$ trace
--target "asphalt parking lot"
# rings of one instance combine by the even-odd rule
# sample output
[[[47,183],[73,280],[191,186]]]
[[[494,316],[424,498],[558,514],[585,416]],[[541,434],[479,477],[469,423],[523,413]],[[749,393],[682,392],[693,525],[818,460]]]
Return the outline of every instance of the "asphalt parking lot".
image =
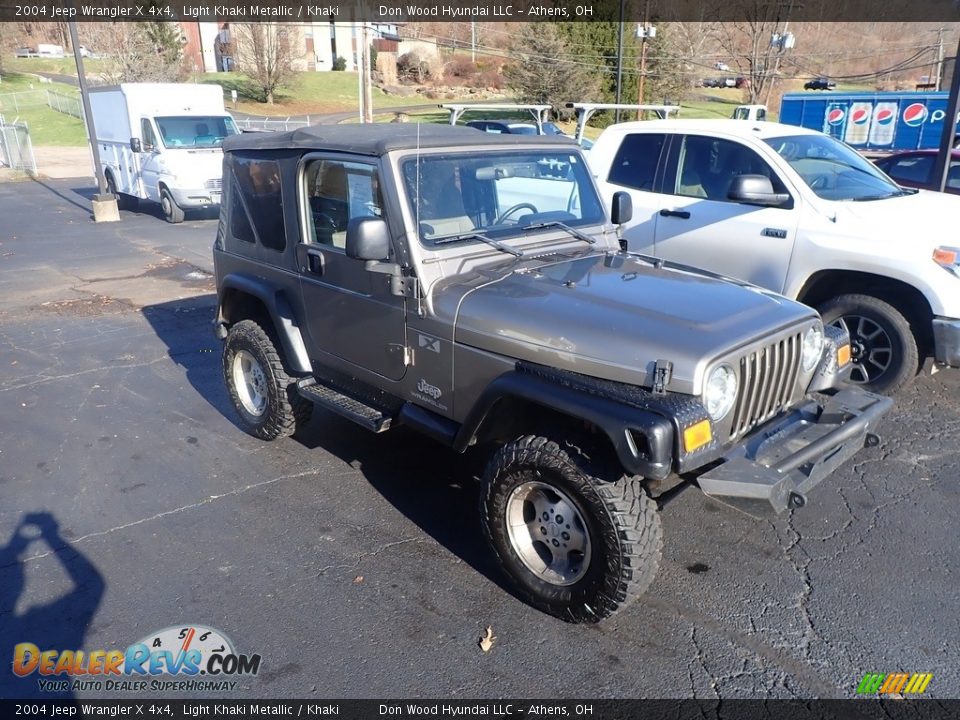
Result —
[[[196,623],[222,630],[241,652],[262,654],[260,674],[241,678],[229,697],[539,697],[850,698],[865,672],[931,672],[928,697],[956,697],[960,691],[960,616],[957,611],[960,558],[956,520],[960,466],[960,371],[920,376],[881,424],[882,446],[864,451],[816,489],[805,508],[768,520],[754,519],[688,490],[664,507],[665,559],[650,592],[636,605],[600,626],[571,626],[538,613],[514,597],[494,572],[476,518],[478,457],[459,456],[403,429],[377,436],[319,411],[304,434],[268,445],[237,428],[220,377],[220,348],[209,329],[214,303],[210,251],[217,220],[206,218],[169,226],[156,214],[123,212],[121,223],[94,225],[89,219],[87,181],[0,183],[0,654],[8,664],[14,644],[30,641],[43,649],[121,649],[164,628]],[[34,675],[24,680],[0,671],[0,697],[44,697]],[[477,640],[489,625],[497,639],[490,653],[481,652]],[[78,698],[124,694],[78,690]]]

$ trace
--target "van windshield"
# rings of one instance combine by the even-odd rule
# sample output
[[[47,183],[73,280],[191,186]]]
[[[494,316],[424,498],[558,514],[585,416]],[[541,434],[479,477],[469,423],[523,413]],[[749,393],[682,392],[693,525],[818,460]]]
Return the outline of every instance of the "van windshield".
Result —
[[[164,146],[168,148],[212,148],[221,146],[224,138],[239,133],[231,117],[227,116],[173,116],[155,118]]]
[[[793,136],[767,138],[766,142],[781,155],[819,197],[829,200],[873,201],[905,194],[904,190],[890,180],[875,166],[847,145],[825,135],[797,135]]]

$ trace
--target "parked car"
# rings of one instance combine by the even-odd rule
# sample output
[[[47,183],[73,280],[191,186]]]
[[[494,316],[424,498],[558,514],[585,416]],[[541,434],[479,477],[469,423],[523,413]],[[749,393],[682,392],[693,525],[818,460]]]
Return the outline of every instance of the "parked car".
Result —
[[[631,193],[636,213],[623,232],[629,249],[699,266],[763,286],[816,307],[826,322],[850,330],[855,366],[850,379],[879,392],[896,392],[917,374],[924,358],[931,355],[940,366],[960,367],[960,245],[955,228],[960,212],[960,200],[951,196],[901,188],[849,146],[818,131],[776,123],[747,123],[736,120],[672,120],[612,125],[603,131],[588,159],[607,200],[622,190]]]
[[[714,69],[725,72],[729,71],[729,65],[723,62],[716,62],[714,65]]]
[[[910,187],[931,190],[939,190],[939,179],[934,178],[935,165],[938,152],[934,150],[921,150],[894,154],[883,158],[873,160],[876,165],[900,185]],[[954,150],[952,153],[945,191],[952,194],[960,194],[960,151]]]
[[[804,85],[804,90],[834,90],[837,84],[825,77],[818,77],[807,81]]]
[[[38,57],[38,53],[33,49],[29,47],[22,47],[17,49],[15,53],[15,57],[20,58],[31,58]]]
[[[538,134],[537,126],[533,123],[508,120],[474,120],[465,122],[465,126],[490,133],[501,134],[534,135],[540,134],[547,135],[558,135],[568,137],[559,126],[552,122],[545,122],[541,125],[543,132]],[[584,149],[589,150],[593,143],[589,139],[583,138],[580,144]]]
[[[244,134],[224,140],[224,204],[213,250],[218,299],[213,328],[223,343],[222,374],[241,427],[265,441],[283,437],[306,425],[315,405],[377,433],[401,424],[461,453],[471,446],[488,455],[477,513],[497,563],[521,595],[542,610],[572,622],[596,622],[627,606],[652,584],[661,557],[662,528],[650,483],[675,487],[681,473],[697,472],[699,489],[711,496],[777,511],[803,506],[806,493],[865,445],[876,445],[875,423],[892,401],[857,389],[839,387],[850,365],[847,333],[823,326],[814,310],[769,292],[621,250],[614,225],[630,219],[630,197],[620,193],[607,216],[580,147],[563,138],[479,133],[461,126],[372,124],[310,127],[286,133]]]

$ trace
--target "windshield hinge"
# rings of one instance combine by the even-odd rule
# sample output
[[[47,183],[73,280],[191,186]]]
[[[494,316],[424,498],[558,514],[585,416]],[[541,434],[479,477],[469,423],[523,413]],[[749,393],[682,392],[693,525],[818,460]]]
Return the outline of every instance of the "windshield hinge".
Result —
[[[673,363],[666,360],[660,359],[656,361],[654,372],[653,394],[665,394],[672,377]]]

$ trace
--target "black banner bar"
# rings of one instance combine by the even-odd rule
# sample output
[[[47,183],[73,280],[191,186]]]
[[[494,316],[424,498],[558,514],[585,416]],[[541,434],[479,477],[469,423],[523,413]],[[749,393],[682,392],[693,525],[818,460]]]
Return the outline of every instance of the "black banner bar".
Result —
[[[960,700],[779,700],[457,700],[149,700],[126,700],[57,701],[0,701],[0,717],[16,720],[119,717],[126,718],[337,718],[346,720],[421,720],[428,718],[503,720],[562,718],[566,720],[925,720],[943,720],[960,717]]]
[[[960,21],[960,6],[953,0],[832,0],[828,2],[789,2],[785,0],[649,0],[567,0],[363,0],[359,2],[338,0],[87,0],[0,0],[0,21],[55,21],[70,20],[92,22],[209,21],[307,23],[334,21],[365,21],[377,23],[420,21],[478,21],[482,22],[561,21],[585,22],[610,21],[640,22],[645,16],[654,21],[705,21],[918,22],[943,22]]]

